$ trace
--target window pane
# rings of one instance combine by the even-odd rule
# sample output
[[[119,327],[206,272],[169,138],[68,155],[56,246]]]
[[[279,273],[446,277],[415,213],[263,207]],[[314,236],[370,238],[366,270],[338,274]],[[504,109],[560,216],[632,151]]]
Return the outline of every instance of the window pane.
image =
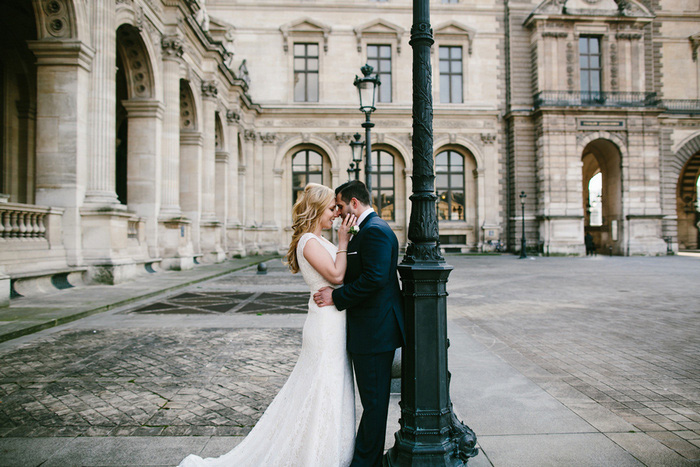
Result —
[[[294,55],[297,56],[301,56],[305,55],[305,50],[306,48],[304,44],[294,44]]]
[[[382,174],[381,177],[381,186],[384,188],[393,188],[393,174]]]
[[[464,159],[460,153],[454,152],[450,152],[450,164],[452,172],[458,172],[462,173],[464,165]]]
[[[382,102],[391,102],[391,81],[389,80],[382,80],[382,84],[379,88],[380,94],[379,98],[380,97],[379,101]]]
[[[308,151],[308,160],[310,165],[320,165],[322,162],[322,157],[320,154],[313,151]]]
[[[464,220],[464,196],[463,192],[452,192],[453,199],[451,209],[450,218],[453,220]]]
[[[295,83],[294,86],[294,100],[298,102],[302,102],[306,100],[305,90],[305,86],[306,82],[305,77],[306,75],[302,73],[295,73],[294,76]]]
[[[598,73],[591,73],[590,90],[593,91],[600,91],[600,77]]]
[[[301,58],[295,58],[294,61],[294,70],[297,71],[304,71],[305,69],[305,59]]]
[[[450,177],[450,185],[451,189],[463,188],[464,183],[464,178],[463,174],[451,174]]]
[[[314,73],[307,75],[308,83],[308,102],[318,102],[318,74]]]
[[[588,69],[589,67],[589,57],[584,55],[583,54],[580,58],[580,66],[582,69],[584,68]]]
[[[599,52],[599,39],[595,38],[589,38],[589,47],[590,53],[594,54],[598,54]]]
[[[449,87],[450,79],[449,75],[440,75],[440,103],[450,103],[450,91]]]
[[[321,184],[322,182],[322,174],[318,173],[319,174],[309,174],[309,176],[308,178],[310,183],[316,183]]]
[[[462,48],[460,47],[450,47],[451,54],[450,54],[452,59],[461,59],[462,55]]]
[[[385,58],[390,58],[391,56],[391,47],[389,46],[382,46],[380,50],[380,57]]]
[[[451,102],[456,103],[462,103],[462,81],[461,76],[452,76],[452,97]]]
[[[436,177],[436,186],[440,189],[446,189],[448,186],[448,175],[446,174],[438,174]]]
[[[456,61],[451,61],[450,72],[453,73],[461,74],[462,72],[462,64],[461,60],[454,60]]]
[[[579,49],[581,54],[587,54],[588,52],[588,41],[586,37],[581,37],[579,40]]]
[[[445,73],[449,72],[450,64],[450,62],[449,61],[441,60],[439,63],[440,74],[441,73]]]
[[[377,52],[378,46],[374,45],[368,45],[368,47],[367,51],[368,57],[372,57],[373,58],[377,57],[378,53]]]
[[[441,47],[443,46],[439,47],[439,58],[442,59],[448,59],[449,57],[449,48],[447,47]]]
[[[380,162],[383,166],[387,166],[385,169],[393,171],[393,156],[389,153],[382,151],[380,154]]]
[[[293,186],[296,187],[303,187],[306,185],[305,181],[306,179],[305,174],[300,174],[297,173],[293,174]]]
[[[310,56],[318,57],[318,45],[316,44],[307,44],[307,54]]]
[[[318,71],[318,59],[312,58],[307,60],[307,71]]]
[[[590,68],[600,68],[599,56],[591,56],[589,60],[590,60]]]
[[[447,165],[448,163],[448,152],[440,152],[436,157],[435,162],[436,166],[439,165]]]

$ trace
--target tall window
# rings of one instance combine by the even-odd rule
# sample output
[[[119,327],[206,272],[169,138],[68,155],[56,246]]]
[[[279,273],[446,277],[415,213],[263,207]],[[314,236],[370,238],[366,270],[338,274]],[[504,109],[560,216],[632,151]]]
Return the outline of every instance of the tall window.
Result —
[[[300,194],[308,183],[323,183],[323,159],[320,154],[312,150],[302,150],[293,155],[292,162],[292,177],[293,195],[292,200],[294,204]]]
[[[440,103],[459,103],[463,102],[462,89],[463,84],[462,75],[462,46],[439,46],[439,53],[440,85]]]
[[[442,0],[442,2],[440,3],[447,4],[452,4],[450,3],[457,4],[458,2],[458,0]]]
[[[319,78],[318,74],[319,70],[319,48],[318,44],[312,43],[294,43],[294,102],[318,102],[318,98]]]
[[[600,37],[582,36],[579,39],[580,70],[582,99],[589,100],[600,99],[601,85],[601,75],[602,71],[601,64]]]
[[[381,83],[379,90],[378,102],[392,102],[392,84],[391,80],[392,76],[391,61],[391,45],[367,45],[367,63],[372,66],[380,79]]]
[[[436,187],[438,199],[437,204],[438,220],[465,220],[465,198],[464,157],[457,152],[448,150],[440,153],[436,157],[435,161],[436,181]]]
[[[383,220],[395,220],[395,202],[394,179],[394,157],[389,153],[382,150],[377,151],[372,151],[373,156],[372,179],[372,198],[373,207]]]

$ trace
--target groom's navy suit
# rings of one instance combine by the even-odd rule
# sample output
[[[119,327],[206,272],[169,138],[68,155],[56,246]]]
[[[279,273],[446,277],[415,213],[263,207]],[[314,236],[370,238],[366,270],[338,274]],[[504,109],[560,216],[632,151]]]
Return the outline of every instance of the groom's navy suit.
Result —
[[[333,302],[339,310],[347,310],[347,346],[352,359],[363,408],[363,413],[357,435],[352,467],[364,466],[372,467],[381,465],[384,445],[391,380],[391,369],[395,349],[402,346],[405,340],[404,331],[403,302],[397,275],[398,251],[398,240],[388,224],[372,211],[363,221],[357,234],[353,237],[348,246],[347,267],[343,286],[333,291]]]

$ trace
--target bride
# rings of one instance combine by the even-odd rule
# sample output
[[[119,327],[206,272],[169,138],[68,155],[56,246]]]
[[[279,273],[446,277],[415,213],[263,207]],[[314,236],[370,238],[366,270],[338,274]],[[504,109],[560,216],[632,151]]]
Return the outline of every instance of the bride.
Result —
[[[247,437],[231,451],[218,458],[203,459],[192,454],[181,462],[180,467],[208,466],[267,467],[290,466],[348,466],[352,459],[355,440],[355,409],[353,376],[346,348],[346,322],[345,311],[338,311],[335,306],[317,307],[312,295],[322,287],[342,284],[347,262],[347,249],[350,227],[356,223],[355,216],[347,215],[340,226],[338,248],[320,235],[322,230],[331,228],[336,215],[335,193],[329,188],[322,185],[310,183],[305,188],[293,208],[293,236],[286,258],[293,273],[300,272],[310,289],[309,310],[303,329],[303,340],[299,358],[288,380]]]

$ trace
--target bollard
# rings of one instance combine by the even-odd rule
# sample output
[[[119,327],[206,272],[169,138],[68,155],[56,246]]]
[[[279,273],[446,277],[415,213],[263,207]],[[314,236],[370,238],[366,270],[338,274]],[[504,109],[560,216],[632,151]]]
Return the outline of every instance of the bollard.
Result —
[[[608,247],[609,251],[609,256],[611,256],[612,258],[613,254],[613,250],[612,246],[610,246]]]
[[[259,275],[263,275],[267,274],[267,265],[263,262],[261,263],[259,263],[257,267],[257,274]]]

